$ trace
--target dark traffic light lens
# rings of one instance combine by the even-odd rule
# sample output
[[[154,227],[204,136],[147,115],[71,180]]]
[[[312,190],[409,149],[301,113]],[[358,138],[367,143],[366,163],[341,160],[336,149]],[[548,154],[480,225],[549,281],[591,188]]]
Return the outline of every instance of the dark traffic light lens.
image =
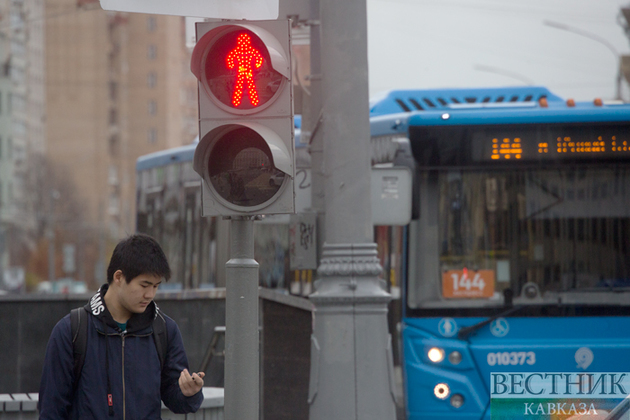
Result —
[[[217,40],[209,49],[206,61],[205,75],[208,88],[217,100],[230,108],[246,110],[253,109],[261,106],[273,98],[280,87],[283,76],[273,69],[266,46],[253,32],[244,29],[240,29],[227,33]]]
[[[238,206],[251,207],[265,203],[275,195],[283,184],[285,174],[274,167],[270,150],[267,144],[259,134],[247,127],[240,127],[224,134],[213,147],[208,162],[208,171],[211,184],[218,194],[228,202]]]

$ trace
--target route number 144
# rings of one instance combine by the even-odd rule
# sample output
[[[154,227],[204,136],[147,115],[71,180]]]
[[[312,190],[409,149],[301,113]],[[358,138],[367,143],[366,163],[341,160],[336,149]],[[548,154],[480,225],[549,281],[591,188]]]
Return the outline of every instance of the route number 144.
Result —
[[[483,290],[485,286],[485,281],[478,272],[474,273],[472,281],[465,271],[461,277],[456,273],[451,274],[453,282],[453,290],[457,292],[460,288],[468,291],[472,288],[475,288],[479,290]]]
[[[464,269],[462,270],[449,270],[444,272],[442,277],[443,291],[443,297],[448,298],[488,298],[493,296],[494,292],[494,288],[495,274],[494,270],[481,270],[475,271]]]

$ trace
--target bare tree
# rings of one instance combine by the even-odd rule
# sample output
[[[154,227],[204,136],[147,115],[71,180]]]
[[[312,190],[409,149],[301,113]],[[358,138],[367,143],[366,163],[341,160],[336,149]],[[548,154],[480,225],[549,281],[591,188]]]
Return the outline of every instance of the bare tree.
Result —
[[[34,222],[23,226],[12,226],[9,230],[9,249],[12,265],[26,266],[27,276],[27,288],[32,289],[39,281],[49,278],[51,255],[54,262],[54,271],[55,279],[69,274],[63,271],[62,244],[73,244],[77,250],[77,269],[72,277],[85,281],[91,288],[95,287],[94,270],[98,256],[98,229],[85,222],[83,202],[73,181],[68,168],[54,164],[42,154],[32,154],[28,162],[26,182],[26,206]]]

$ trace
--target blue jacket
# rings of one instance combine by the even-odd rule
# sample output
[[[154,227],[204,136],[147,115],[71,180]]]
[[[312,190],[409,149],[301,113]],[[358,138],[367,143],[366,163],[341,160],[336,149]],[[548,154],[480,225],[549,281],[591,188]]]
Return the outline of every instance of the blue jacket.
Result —
[[[161,312],[153,301],[142,314],[135,314],[128,320],[126,332],[122,332],[109,313],[102,298],[108,286],[104,285],[85,307],[88,311],[88,334],[85,362],[74,393],[73,348],[69,314],[60,320],[54,328],[47,346],[39,396],[40,419],[148,420],[161,418],[161,400],[174,413],[189,413],[197,411],[204,399],[201,391],[189,398],[182,394],[178,381],[182,370],[189,367],[180,332],[175,322]],[[152,332],[152,321],[157,315],[165,318],[168,337],[168,348],[162,371]],[[111,408],[108,402],[111,393]]]

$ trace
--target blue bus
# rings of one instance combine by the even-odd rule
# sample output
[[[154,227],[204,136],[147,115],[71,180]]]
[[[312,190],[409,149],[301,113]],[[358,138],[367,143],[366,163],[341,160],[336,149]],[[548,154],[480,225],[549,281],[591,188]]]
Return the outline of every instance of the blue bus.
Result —
[[[372,138],[406,137],[396,161],[414,168],[413,219],[406,229],[403,262],[402,368],[407,419],[446,418],[490,419],[491,372],[630,372],[630,350],[630,105],[618,102],[565,100],[540,87],[394,91],[372,102]]]

